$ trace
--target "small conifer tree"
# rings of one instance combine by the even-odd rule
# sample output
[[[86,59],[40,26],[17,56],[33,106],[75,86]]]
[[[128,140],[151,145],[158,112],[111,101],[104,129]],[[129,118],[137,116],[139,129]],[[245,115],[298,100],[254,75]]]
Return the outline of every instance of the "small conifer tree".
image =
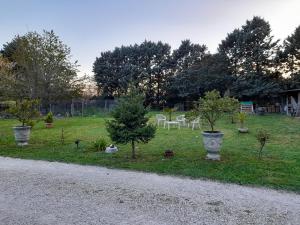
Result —
[[[106,128],[109,134],[112,141],[123,144],[131,143],[132,149],[132,158],[136,158],[135,144],[138,142],[146,143],[154,137],[156,129],[153,125],[147,123],[150,118],[146,117],[147,111],[143,104],[143,96],[139,95],[135,90],[128,96],[124,97],[120,99],[116,107],[112,113],[113,120],[109,120],[106,124]]]

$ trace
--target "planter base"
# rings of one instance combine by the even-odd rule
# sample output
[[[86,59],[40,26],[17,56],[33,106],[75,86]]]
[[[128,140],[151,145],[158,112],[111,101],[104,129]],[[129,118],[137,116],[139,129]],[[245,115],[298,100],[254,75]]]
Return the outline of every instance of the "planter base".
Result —
[[[211,153],[207,153],[207,155],[205,159],[207,160],[211,160],[218,161],[220,160],[220,154],[219,153],[215,154]]]
[[[53,123],[45,123],[45,127],[48,128],[52,128],[53,127]]]

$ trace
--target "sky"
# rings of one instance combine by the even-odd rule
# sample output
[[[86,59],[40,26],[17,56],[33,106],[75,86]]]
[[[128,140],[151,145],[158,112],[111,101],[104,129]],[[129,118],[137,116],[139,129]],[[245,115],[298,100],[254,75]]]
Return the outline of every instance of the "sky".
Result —
[[[0,0],[0,48],[18,34],[22,35],[29,31],[53,30],[71,49],[73,61],[78,60],[80,67],[80,74],[93,75],[92,70],[93,63],[101,52],[113,49],[117,46],[140,43],[145,40],[162,41],[170,44],[173,49],[177,48],[182,40],[189,39],[194,43],[205,44],[211,53],[216,52],[219,43],[234,29],[243,25],[247,19],[251,19],[254,16],[260,16],[269,21],[274,37],[282,40],[292,33],[300,23],[300,0],[170,0]]]

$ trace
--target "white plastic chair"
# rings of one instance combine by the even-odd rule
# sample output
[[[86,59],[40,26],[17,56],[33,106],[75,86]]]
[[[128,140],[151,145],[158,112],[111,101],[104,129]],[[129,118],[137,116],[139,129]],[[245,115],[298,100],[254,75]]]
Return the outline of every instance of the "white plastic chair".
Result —
[[[200,128],[200,119],[198,116],[197,118],[190,122],[192,129],[193,131],[195,128],[196,127]]]
[[[176,121],[179,122],[181,126],[185,126],[186,124],[186,122],[185,115],[180,115],[176,117]]]
[[[159,127],[160,122],[163,122],[163,125],[166,120],[167,119],[165,115],[161,114],[156,114],[156,122]]]

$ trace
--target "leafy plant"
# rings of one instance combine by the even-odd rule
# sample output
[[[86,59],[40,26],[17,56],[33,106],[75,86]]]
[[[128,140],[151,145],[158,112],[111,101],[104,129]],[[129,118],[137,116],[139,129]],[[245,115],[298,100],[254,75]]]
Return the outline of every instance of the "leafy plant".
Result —
[[[264,129],[259,129],[257,132],[256,137],[258,141],[260,144],[259,154],[259,158],[261,158],[263,149],[265,145],[270,138],[270,135],[268,131]]]
[[[199,99],[198,104],[196,104],[195,111],[206,121],[207,121],[211,129],[211,132],[215,132],[215,125],[217,120],[220,119],[226,108],[225,106],[225,102],[224,98],[221,97],[219,92],[215,90],[208,92],[206,92],[204,97]]]
[[[246,119],[246,113],[244,112],[240,112],[236,115],[238,115],[238,118],[240,125],[241,128],[244,128],[244,124]]]
[[[124,97],[119,100],[118,104],[112,112],[113,120],[107,121],[106,128],[110,136],[111,140],[117,143],[121,143],[125,144],[127,143],[131,143],[132,149],[132,158],[136,158],[135,149],[135,143],[138,142],[146,143],[154,137],[156,129],[154,125],[148,124],[149,117],[146,117],[147,111],[143,104],[144,98],[140,95],[134,91],[135,92],[131,92],[129,96]]]
[[[107,145],[107,140],[103,138],[101,138],[97,139],[97,140],[93,142],[93,146],[95,150],[96,149],[98,151],[104,151],[106,148],[108,144]]]
[[[199,115],[197,111],[196,110],[192,110],[187,112],[186,111],[185,116],[186,120],[188,123],[196,119]]]
[[[16,102],[16,104],[15,106],[11,106],[8,110],[8,112],[17,118],[22,124],[22,126],[33,124],[32,123],[33,120],[38,118],[40,115],[39,110],[38,112],[37,108],[39,104],[39,101],[35,99],[36,100],[24,100]]]
[[[169,121],[173,120],[172,119],[172,116],[173,112],[177,111],[177,108],[171,108],[167,107],[166,109],[165,107],[163,111],[168,114]]]
[[[53,117],[53,113],[52,112],[48,112],[48,113],[45,118],[45,120],[44,118],[45,123],[53,123],[54,119]]]
[[[237,99],[228,97],[224,97],[224,108],[225,112],[229,113],[231,121],[231,123],[235,123],[234,119],[236,114],[239,110],[240,103],[239,102]]]

